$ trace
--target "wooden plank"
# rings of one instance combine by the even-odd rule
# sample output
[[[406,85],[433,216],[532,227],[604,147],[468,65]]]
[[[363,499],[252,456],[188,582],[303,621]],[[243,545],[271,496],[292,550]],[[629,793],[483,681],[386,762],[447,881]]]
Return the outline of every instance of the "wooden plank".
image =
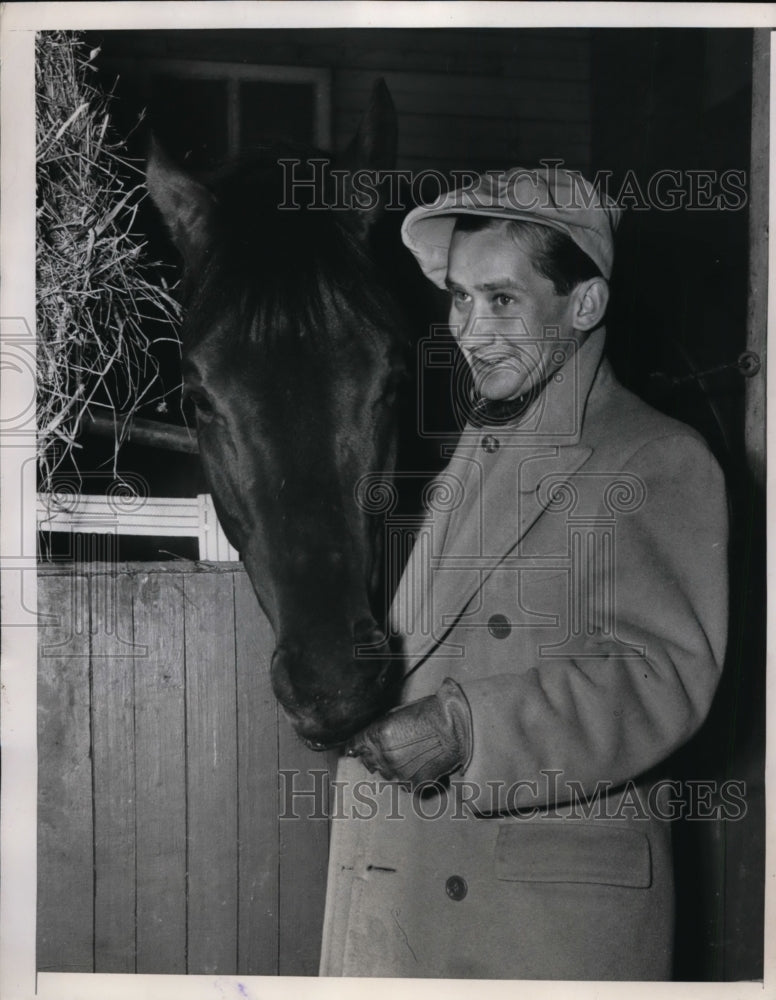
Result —
[[[193,30],[171,32],[123,31],[111,40],[111,55],[123,52],[134,56],[174,54],[189,58],[245,60],[256,63],[289,62],[304,64],[312,62],[319,65],[360,65],[385,51],[393,61],[406,52],[415,52],[427,58],[475,54],[494,59],[503,54],[510,54],[522,58],[556,62],[559,72],[563,72],[563,65],[581,57],[590,45],[590,30],[577,28],[512,29],[508,28],[404,28],[288,29],[278,28],[273,30],[200,32]]]
[[[150,571],[135,579],[134,612],[135,641],[147,646],[147,656],[135,658],[136,827],[137,831],[137,973],[186,973],[186,821],[184,623],[183,576]]]
[[[241,52],[245,52],[249,64],[327,67],[367,70],[375,77],[391,71],[414,71],[494,76],[523,80],[552,79],[584,80],[590,74],[589,39],[526,39],[525,34],[499,33],[493,38],[474,39],[465,32],[447,32],[441,45],[429,44],[430,38],[419,35],[396,39],[390,31],[371,35],[370,44],[359,45],[357,41],[340,35],[340,41],[331,38],[331,32],[323,32],[311,42],[282,41],[275,32],[268,41],[266,34],[259,45],[249,39],[233,39],[219,45],[219,39],[194,46],[188,38],[173,40],[169,51],[163,55],[150,51],[144,56],[139,48],[116,50],[115,55],[101,61],[104,71],[113,73],[120,68],[122,77],[139,75],[145,72],[151,59],[158,58],[170,59],[170,54],[183,56],[188,60],[242,63]]]
[[[431,169],[445,171],[466,169],[478,172],[489,170],[506,169],[518,165],[532,166],[538,163],[539,158],[553,155],[562,156],[570,169],[578,169],[584,174],[589,173],[589,152],[587,147],[570,147],[561,151],[555,148],[542,145],[539,150],[532,151],[527,147],[521,151],[518,162],[514,163],[514,157],[497,159],[491,155],[484,159],[479,149],[473,149],[468,157],[443,159],[439,157],[402,157],[398,164],[400,168],[417,173]],[[428,183],[428,195],[423,195],[428,201],[436,197],[437,185],[432,179]]]
[[[199,502],[197,498],[140,498],[127,504],[125,509],[121,509],[114,498],[85,494],[68,496],[64,506],[56,495],[40,494],[37,499],[38,521],[42,531],[74,531],[173,536],[197,536],[199,524]]]
[[[548,75],[548,58],[534,55],[513,56],[505,49],[490,54],[479,50],[463,50],[461,46],[451,47],[448,51],[430,52],[415,44],[413,48],[402,50],[383,47],[357,52],[340,53],[334,50],[329,53],[321,52],[326,65],[351,69],[368,70],[376,77],[392,71],[447,73],[455,73],[469,77],[484,76],[527,80],[546,79]],[[552,78],[556,80],[585,80],[589,73],[589,61],[585,52],[569,59],[559,58],[557,52],[548,57],[552,64]],[[285,53],[277,52],[277,62],[289,58]]]
[[[197,496],[199,521],[198,531],[199,547],[199,556],[202,560],[218,562],[239,562],[239,554],[236,549],[232,547],[218,519],[212,497],[208,494],[201,494]]]
[[[540,155],[568,157],[568,152],[589,147],[590,129],[586,123],[574,122],[538,122],[510,119],[497,120],[471,117],[460,120],[453,116],[413,116],[402,121],[399,140],[399,156],[403,164],[409,158],[427,157],[436,165],[449,161],[459,164],[475,155],[480,159],[530,165],[528,149],[536,156],[537,149]],[[350,113],[336,122],[335,137],[335,148],[344,148],[356,129],[359,115]]]
[[[247,573],[235,572],[235,616],[238,714],[239,902],[238,975],[276,975],[278,971],[278,836],[277,795],[278,776],[277,705],[271,686],[270,665],[275,642],[273,632],[257,601]]]
[[[224,574],[230,576],[240,564],[214,564],[182,559],[159,561],[130,561],[121,563],[121,572],[129,576],[137,576],[144,578],[150,573],[164,575],[197,574],[207,576]],[[76,571],[83,571],[83,563],[61,563],[42,563],[38,565],[37,572],[39,577],[60,576]],[[88,566],[89,577],[109,575],[115,572],[115,563],[95,563]]]
[[[560,130],[559,124],[524,117],[519,120],[509,117],[495,119],[491,117],[449,115],[451,116],[406,115],[400,123],[400,141],[402,145],[407,141],[425,137],[438,142],[449,139],[457,129],[468,143],[492,143],[498,139],[497,134],[500,129],[511,129],[519,134],[524,130],[533,130],[542,125],[556,133]],[[588,141],[590,131],[588,122],[570,119],[562,127],[572,141]],[[358,125],[359,116],[355,111],[342,115],[340,120],[343,133],[353,133]]]
[[[134,682],[132,603],[131,580],[116,569],[115,574],[96,577],[90,581],[92,690],[92,733],[95,863],[95,972],[131,973],[135,971],[135,798]]]
[[[94,908],[92,798],[92,771],[90,749],[90,689],[88,635],[89,620],[88,583],[84,575],[66,574],[41,578],[38,588],[38,606],[41,616],[54,615],[58,622],[40,628],[38,676],[38,890],[37,967],[39,971],[94,972],[93,950]]]
[[[187,809],[188,850],[188,972],[194,974],[235,974],[237,963],[237,826],[236,705],[233,580],[231,575],[191,575],[184,578],[185,614]]]
[[[299,976],[314,976],[318,974],[327,876],[329,830],[326,776],[319,772],[333,772],[336,766],[336,754],[310,751],[298,740],[283,712],[278,711],[279,800],[278,805],[280,818],[279,897],[280,975]],[[321,789],[323,793],[310,796],[303,793]],[[294,796],[289,809],[289,792]],[[282,771],[293,773],[283,776]]]
[[[771,31],[763,29],[754,31],[751,128],[752,132],[749,213],[749,269],[747,327],[747,350],[756,354],[763,361],[758,375],[745,380],[745,446],[748,465],[756,484],[763,490],[765,483],[766,453],[766,378],[767,324],[769,284],[769,184],[770,66]]]
[[[723,979],[727,981],[739,981],[745,979],[761,979],[763,975],[763,943],[765,939],[764,919],[766,874],[765,869],[766,827],[766,806],[765,789],[760,775],[753,781],[746,781],[746,797],[747,813],[744,822],[723,822],[725,829],[725,891]]]
[[[590,116],[588,88],[575,81],[537,80],[532,84],[509,81],[496,77],[469,77],[443,74],[410,73],[390,71],[384,75],[401,120],[405,114],[459,114],[467,116],[507,117],[579,121],[587,121]],[[334,93],[333,106],[341,112],[359,110],[366,106],[374,80],[372,73],[338,69],[334,75]]]

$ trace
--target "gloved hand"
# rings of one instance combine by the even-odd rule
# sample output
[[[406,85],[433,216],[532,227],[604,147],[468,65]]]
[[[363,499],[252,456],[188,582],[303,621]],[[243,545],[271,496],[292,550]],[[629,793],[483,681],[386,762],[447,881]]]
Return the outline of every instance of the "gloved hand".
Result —
[[[378,771],[384,778],[416,786],[426,782],[437,781],[469,763],[472,745],[471,711],[463,691],[455,681],[447,677],[436,694],[399,707],[372,723],[350,741],[346,749],[347,756],[359,757],[370,772]]]

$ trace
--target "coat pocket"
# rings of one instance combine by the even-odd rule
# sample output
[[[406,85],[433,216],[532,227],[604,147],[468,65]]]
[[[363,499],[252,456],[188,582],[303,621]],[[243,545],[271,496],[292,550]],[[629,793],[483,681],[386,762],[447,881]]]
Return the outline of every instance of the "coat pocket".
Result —
[[[510,823],[501,827],[497,838],[495,852],[495,873],[499,881],[589,883],[647,889],[652,881],[650,845],[647,835],[636,830],[573,824],[560,820],[545,824]]]

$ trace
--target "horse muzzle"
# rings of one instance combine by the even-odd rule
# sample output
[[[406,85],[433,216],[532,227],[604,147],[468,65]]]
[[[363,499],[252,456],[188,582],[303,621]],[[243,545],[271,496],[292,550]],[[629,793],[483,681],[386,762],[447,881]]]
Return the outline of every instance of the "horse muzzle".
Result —
[[[308,648],[293,655],[288,646],[278,646],[273,657],[271,671],[273,690],[299,737],[311,750],[322,751],[340,746],[388,708],[391,697],[393,664],[388,644],[381,635],[381,641],[367,647],[367,652],[355,655],[351,643],[346,656],[341,648],[330,650]]]

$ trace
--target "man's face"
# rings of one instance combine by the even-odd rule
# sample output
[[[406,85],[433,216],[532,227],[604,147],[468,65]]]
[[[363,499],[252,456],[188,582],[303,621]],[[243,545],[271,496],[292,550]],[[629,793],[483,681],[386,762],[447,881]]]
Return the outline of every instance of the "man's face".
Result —
[[[574,329],[573,318],[576,300],[574,292],[567,296],[558,295],[550,281],[535,270],[528,250],[521,246],[503,224],[473,232],[458,231],[453,234],[448,260],[447,285],[451,295],[450,324],[472,371],[476,390],[481,396],[493,400],[513,399],[525,393],[559,369],[574,349],[568,349],[568,340],[582,341],[583,335]]]

